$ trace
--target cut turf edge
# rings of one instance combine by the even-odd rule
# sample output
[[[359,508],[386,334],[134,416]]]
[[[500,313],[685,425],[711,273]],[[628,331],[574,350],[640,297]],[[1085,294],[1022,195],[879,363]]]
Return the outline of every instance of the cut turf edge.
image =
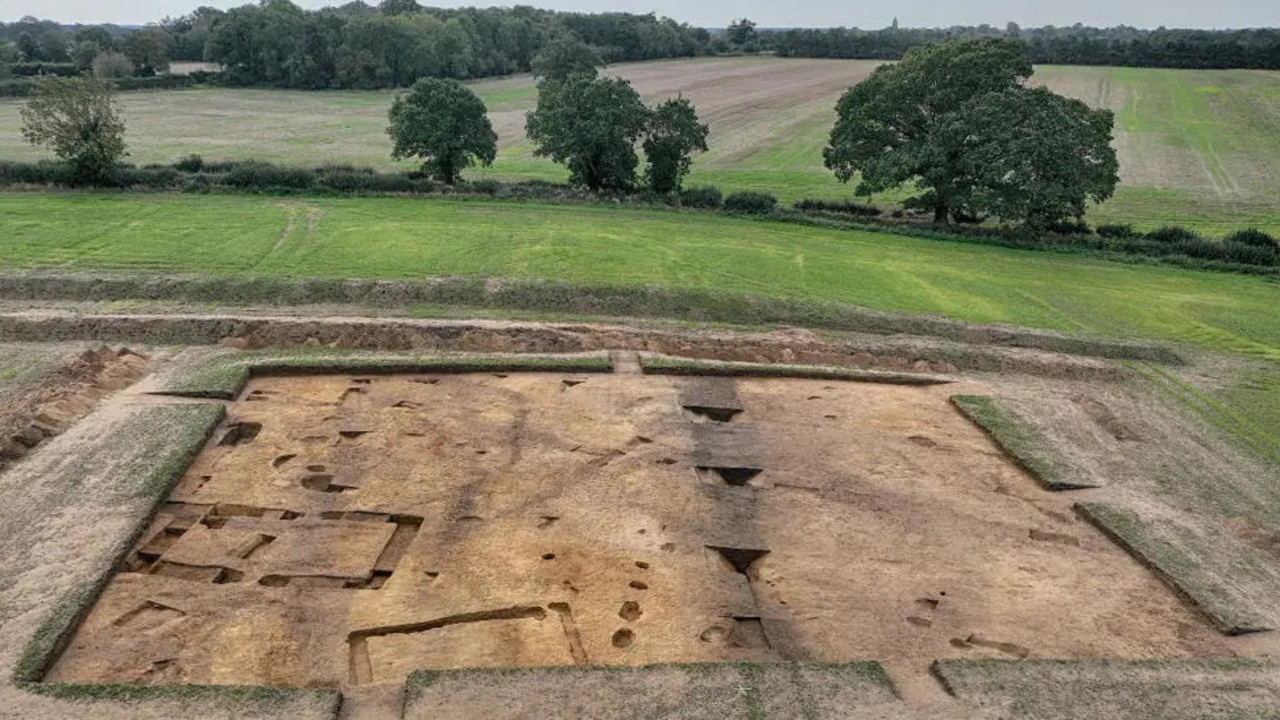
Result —
[[[609,717],[712,717],[761,719],[802,717],[815,719],[845,717],[851,708],[901,706],[901,700],[880,663],[874,662],[824,663],[794,662],[722,662],[718,663],[662,664],[639,666],[582,666],[527,668],[443,670],[420,670],[409,675],[404,696],[403,717],[412,720],[447,716],[450,702],[480,702],[488,720],[509,720],[540,717],[551,708],[564,716],[595,717],[603,709],[627,708],[627,715],[609,714]]]
[[[1205,614],[1220,632],[1231,636],[1275,630],[1277,620],[1254,609],[1247,591],[1241,589],[1240,580],[1260,581],[1280,593],[1280,580],[1266,559],[1256,555],[1250,548],[1235,543],[1228,548],[1163,517],[1157,521],[1141,517],[1137,512],[1114,504],[1099,502],[1081,502],[1073,507],[1078,514],[1158,576],[1161,580]],[[1225,558],[1231,568],[1207,567],[1203,558]],[[1220,577],[1231,569],[1246,577]]]
[[[641,356],[641,364],[645,374],[684,376],[723,376],[727,377],[786,378],[825,380],[837,380],[916,386],[926,386],[951,383],[955,381],[942,376],[854,369],[825,366],[813,366],[711,361],[666,357]]]
[[[1123,720],[1158,717],[1167,720],[1255,720],[1280,718],[1280,666],[1265,661],[1235,658],[1227,659],[1155,660],[1061,660],[947,659],[934,661],[929,670],[949,694],[969,704],[986,708],[1004,708],[1009,713],[1001,717],[1066,719],[1087,717],[1093,720]]]
[[[954,395],[949,400],[958,411],[984,431],[1006,456],[1048,490],[1059,491],[1094,488],[1099,487],[1100,483],[1078,479],[1065,460],[1052,450],[1047,438],[1030,424],[1002,406],[995,398],[983,395]]]
[[[136,541],[157,509],[225,416],[225,407],[210,405],[161,406],[144,408],[89,452],[108,454],[119,444],[128,443],[141,449],[135,451],[140,461],[121,469],[119,487],[128,489],[150,502],[150,510],[146,518],[139,522],[132,536],[120,544],[122,556]],[[63,649],[70,636],[114,573],[115,561],[104,566],[88,585],[74,591],[57,603],[47,619],[39,627],[16,663],[13,674],[14,682],[23,686],[37,683]]]
[[[399,353],[373,354],[368,352],[323,348],[312,350],[291,350],[232,352],[202,360],[190,368],[175,372],[157,387],[150,390],[150,394],[225,400],[235,400],[251,378],[294,375],[447,373],[496,372],[540,372],[607,373],[613,368],[606,356],[525,356],[419,355]]]
[[[117,565],[146,529],[155,513],[225,416],[225,408],[215,403],[143,407],[87,453],[108,456],[127,443],[138,460],[121,465],[116,471],[121,492],[145,500],[148,510],[129,537],[122,540],[118,556],[98,569],[94,577],[65,595],[37,628],[15,665],[11,677],[15,686],[38,695],[79,702],[178,703],[193,713],[210,704],[233,716],[279,713],[302,715],[336,716],[342,698],[338,691],[242,686],[158,685],[153,686],[97,683],[43,683],[41,679],[64,649],[113,576]]]

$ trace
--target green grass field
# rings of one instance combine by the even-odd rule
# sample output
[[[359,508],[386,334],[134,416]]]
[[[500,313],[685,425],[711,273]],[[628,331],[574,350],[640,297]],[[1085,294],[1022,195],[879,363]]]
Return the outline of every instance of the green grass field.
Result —
[[[1194,71],[1048,66],[1039,68],[1035,81],[1117,113],[1117,138],[1124,182],[1112,201],[1091,211],[1093,222],[1129,222],[1145,228],[1176,222],[1215,235],[1250,225],[1280,232],[1280,74],[1257,71]],[[834,104],[842,91],[865,76],[876,64],[868,61],[789,60],[770,58],[704,58],[616,66],[609,71],[629,77],[650,102],[681,93],[693,100],[712,127],[710,152],[696,159],[690,184],[714,184],[725,190],[768,190],[787,202],[807,197],[845,198],[852,192],[822,167],[821,151],[834,118]],[[122,102],[129,125],[130,158],[137,163],[171,162],[187,153],[200,153],[208,159],[257,158],[296,164],[351,163],[388,169],[409,166],[392,162],[384,127],[393,92],[305,92],[241,89],[200,89],[123,95]],[[493,169],[471,171],[468,176],[564,181],[567,172],[547,160],[535,158],[523,132],[523,117],[537,99],[529,77],[521,76],[473,83],[490,108],[502,145]],[[0,101],[0,158],[28,160],[46,156],[20,139],[19,101]]]
[[[1280,284],[1263,278],[1123,264],[1071,256],[731,218],[701,213],[603,207],[383,198],[302,200],[235,196],[44,194],[0,194],[0,267],[293,276],[393,278],[463,275],[558,279],[574,283],[613,285],[663,284],[671,287],[831,300],[880,309],[943,314],[959,319],[1184,342],[1280,360]]]

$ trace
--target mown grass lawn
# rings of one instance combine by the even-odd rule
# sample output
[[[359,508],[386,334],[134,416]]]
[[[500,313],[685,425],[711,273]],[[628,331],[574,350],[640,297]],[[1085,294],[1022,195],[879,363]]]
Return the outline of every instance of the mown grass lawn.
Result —
[[[1280,359],[1280,283],[1257,277],[1121,264],[1075,256],[908,238],[865,232],[845,232],[699,213],[625,208],[396,198],[302,199],[243,196],[68,194],[0,194],[0,267],[409,279],[445,275],[545,278],[597,285],[655,284],[770,296],[824,299],[889,310],[941,314],[961,319],[1183,342]]]

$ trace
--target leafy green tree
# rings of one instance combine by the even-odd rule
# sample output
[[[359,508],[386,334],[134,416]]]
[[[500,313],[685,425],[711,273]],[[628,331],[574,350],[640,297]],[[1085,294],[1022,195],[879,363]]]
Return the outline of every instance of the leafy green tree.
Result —
[[[71,60],[75,65],[77,70],[82,71],[91,69],[94,58],[103,51],[96,43],[81,41],[77,41],[72,43],[69,49]]]
[[[11,73],[11,64],[18,62],[19,57],[19,53],[15,44],[6,42],[0,42],[0,79],[7,79]]]
[[[77,30],[74,36],[75,42],[87,42],[96,45],[101,50],[111,49],[114,41],[109,31],[103,27],[97,26],[86,26]]]
[[[477,160],[487,167],[495,160],[497,137],[488,118],[485,105],[472,90],[455,80],[424,78],[414,84],[410,92],[395,99],[391,108],[388,132],[394,143],[392,155],[395,159],[418,157],[423,161],[423,171],[443,183],[454,184],[458,179],[462,169],[474,165]]]
[[[1042,230],[1069,218],[1084,218],[1086,199],[1101,203],[1111,197],[1119,180],[1117,155],[1111,144],[1114,120],[1111,110],[1094,110],[1078,100],[1065,98],[1043,88],[988,93],[968,100],[960,110],[941,119],[927,154],[960,159],[954,164],[962,180],[955,184],[968,192],[960,203],[974,215],[992,215],[1004,221],[1018,221]]]
[[[929,143],[942,118],[961,109],[969,99],[983,95],[1020,89],[1033,72],[1022,45],[1015,41],[1000,39],[977,39],[919,47],[907,52],[900,63],[878,67],[866,80],[850,89],[837,103],[838,118],[824,153],[825,164],[843,183],[860,175],[858,194],[884,191],[911,182],[926,192],[917,201],[934,212],[935,220],[941,222],[965,212],[960,204],[969,192],[957,183],[962,179],[957,164],[961,159],[957,154],[941,152]]]
[[[559,81],[578,74],[584,74],[594,77],[597,73],[597,69],[605,64],[599,52],[573,35],[562,35],[549,42],[532,60],[532,73],[541,81]]]
[[[638,160],[634,145],[647,128],[650,112],[629,82],[620,78],[598,78],[577,73],[560,81],[540,83],[537,107],[527,115],[526,133],[535,144],[534,156],[550,158],[569,167],[571,184],[586,186],[593,191],[628,190],[634,183]]]
[[[38,79],[35,94],[20,111],[23,137],[33,145],[49,147],[61,158],[70,164],[80,182],[95,183],[106,179],[125,152],[124,136],[125,128],[112,86],[96,77],[83,75],[67,78],[48,76]]]
[[[82,71],[91,69],[95,58],[102,52],[112,49],[114,44],[113,38],[106,29],[98,26],[89,26],[78,29],[74,36],[74,40],[68,47],[68,51],[71,61],[76,65],[77,69]]]
[[[643,146],[648,165],[645,176],[648,187],[658,193],[666,193],[680,190],[684,177],[689,173],[692,152],[707,152],[708,125],[699,123],[696,110],[688,99],[682,97],[667,100],[656,107],[652,113]]]
[[[741,19],[731,22],[727,29],[727,36],[730,43],[737,47],[741,47],[755,41],[757,38],[756,23],[746,17]]]
[[[121,49],[133,64],[136,71],[143,76],[152,76],[169,68],[169,48],[171,41],[168,34],[162,28],[150,26],[129,33],[121,40]]]
[[[24,31],[16,37],[16,43],[18,51],[23,61],[28,62],[34,62],[43,59],[42,52],[40,44],[30,32]]]
[[[385,15],[393,15],[414,14],[422,11],[422,7],[414,0],[383,0],[379,5],[380,12]]]

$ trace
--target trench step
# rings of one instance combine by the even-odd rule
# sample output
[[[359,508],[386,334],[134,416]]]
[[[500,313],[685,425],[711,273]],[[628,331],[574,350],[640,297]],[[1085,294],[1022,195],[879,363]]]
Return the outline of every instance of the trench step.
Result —
[[[631,351],[610,351],[609,356],[614,373],[623,374],[643,374],[643,369],[639,354]]]

